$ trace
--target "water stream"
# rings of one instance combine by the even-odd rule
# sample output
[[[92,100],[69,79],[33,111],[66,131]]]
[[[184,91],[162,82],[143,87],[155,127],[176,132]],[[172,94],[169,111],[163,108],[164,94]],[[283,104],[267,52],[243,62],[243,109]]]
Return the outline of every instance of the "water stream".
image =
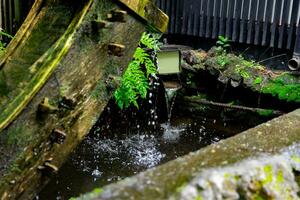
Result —
[[[167,88],[165,89],[166,105],[168,114],[168,118],[167,123],[170,124],[171,119],[172,115],[172,111],[175,104],[177,93],[177,91],[181,88],[177,87],[179,88]]]

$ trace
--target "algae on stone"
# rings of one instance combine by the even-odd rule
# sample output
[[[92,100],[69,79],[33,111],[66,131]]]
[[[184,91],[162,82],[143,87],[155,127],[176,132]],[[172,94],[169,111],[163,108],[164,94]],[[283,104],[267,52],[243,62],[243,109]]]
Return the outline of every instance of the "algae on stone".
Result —
[[[229,82],[237,84],[233,87],[241,86],[252,90],[259,93],[269,94],[283,101],[300,103],[300,77],[283,71],[273,71],[258,63],[251,60],[247,60],[241,56],[230,53],[226,53],[225,51],[221,51],[214,47],[207,52],[200,50],[190,50],[182,52],[183,57],[182,60],[182,67],[188,69],[192,69],[196,72],[206,72],[216,77],[220,81],[225,84]]]

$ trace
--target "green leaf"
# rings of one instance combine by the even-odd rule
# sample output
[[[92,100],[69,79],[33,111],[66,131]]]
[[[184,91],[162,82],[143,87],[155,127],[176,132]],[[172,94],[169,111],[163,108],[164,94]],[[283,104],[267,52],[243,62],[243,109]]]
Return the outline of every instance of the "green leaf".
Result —
[[[254,84],[261,84],[263,80],[264,79],[260,76],[256,78],[254,82]]]

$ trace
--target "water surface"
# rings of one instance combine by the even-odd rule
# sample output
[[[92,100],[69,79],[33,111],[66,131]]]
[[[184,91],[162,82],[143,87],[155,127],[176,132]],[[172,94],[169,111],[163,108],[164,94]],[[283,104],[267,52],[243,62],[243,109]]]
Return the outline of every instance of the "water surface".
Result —
[[[135,127],[106,127],[106,136],[102,136],[102,129],[99,128],[89,135],[70,157],[58,173],[38,196],[39,199],[51,200],[52,199],[67,199],[91,191],[96,187],[100,187],[112,183],[171,160],[199,149],[210,144],[233,135],[247,128],[248,127],[242,127],[238,124],[228,125],[221,120],[215,119],[197,118],[193,118],[173,116],[171,123],[163,123],[159,125],[160,128],[156,131],[139,126]]]

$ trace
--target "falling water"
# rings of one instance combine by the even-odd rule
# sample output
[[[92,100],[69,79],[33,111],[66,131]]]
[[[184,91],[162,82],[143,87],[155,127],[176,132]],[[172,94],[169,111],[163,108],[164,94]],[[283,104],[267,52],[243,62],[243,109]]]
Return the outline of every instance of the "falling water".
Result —
[[[166,88],[165,91],[166,104],[168,115],[168,122],[169,124],[171,120],[173,107],[174,107],[177,94],[177,91],[181,88]]]

